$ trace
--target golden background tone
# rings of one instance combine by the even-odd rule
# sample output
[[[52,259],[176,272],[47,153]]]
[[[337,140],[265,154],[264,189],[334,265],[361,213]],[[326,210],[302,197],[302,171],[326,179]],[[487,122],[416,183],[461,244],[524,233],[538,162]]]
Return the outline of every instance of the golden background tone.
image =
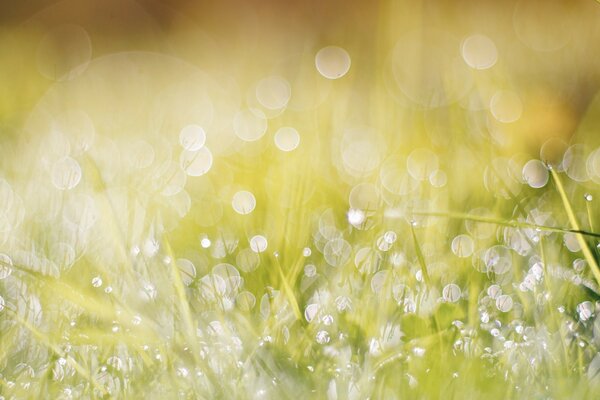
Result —
[[[234,1],[66,0],[0,2],[0,399],[206,398],[277,399],[599,398],[600,392],[600,96],[600,4],[596,1]]]

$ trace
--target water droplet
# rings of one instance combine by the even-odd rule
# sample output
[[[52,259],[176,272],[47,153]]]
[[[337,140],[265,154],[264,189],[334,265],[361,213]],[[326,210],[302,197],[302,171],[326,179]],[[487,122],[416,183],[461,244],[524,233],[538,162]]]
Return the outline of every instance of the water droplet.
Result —
[[[496,302],[496,306],[499,311],[503,312],[507,312],[511,310],[513,306],[513,302],[512,298],[508,295],[501,295],[497,297]]]
[[[387,231],[383,236],[384,241],[390,244],[394,244],[397,239],[397,234],[393,231]]]
[[[591,194],[587,193],[584,195],[584,199],[589,202],[591,202],[593,200],[593,196]]]
[[[315,57],[315,64],[317,69],[321,75],[328,79],[338,79],[344,76],[349,71],[351,64],[351,59],[347,51],[342,48],[335,46],[329,46],[323,48],[318,51]]]
[[[311,256],[312,252],[310,248],[309,247],[305,247],[303,250],[303,256],[305,257],[307,257]]]
[[[247,191],[239,191],[234,194],[231,205],[232,204],[233,209],[239,214],[244,215],[251,213],[255,208],[256,204],[256,200],[254,196],[251,192]]]
[[[304,315],[306,320],[310,323],[313,320],[316,315],[318,311],[318,304],[309,304],[305,309]]]
[[[498,296],[502,294],[502,290],[500,286],[495,284],[493,285],[492,285],[487,289],[487,293],[492,299],[496,299]]]
[[[258,266],[260,262],[260,258],[254,249],[246,248],[239,251],[236,257],[236,262],[238,267],[243,271],[247,273],[254,271]]]
[[[68,190],[77,186],[82,178],[82,171],[78,162],[72,158],[67,156],[62,158],[54,163],[51,176],[53,185],[58,189],[63,190]]]
[[[459,286],[453,283],[452,283],[445,286],[442,291],[442,294],[444,301],[453,303],[459,301],[461,296],[461,290]]]
[[[316,339],[317,343],[321,344],[325,344],[329,343],[330,339],[330,336],[328,332],[323,330],[319,331],[318,331],[316,335]]]
[[[259,253],[264,252],[267,248],[268,244],[267,240],[264,236],[260,235],[255,235],[250,239],[249,244],[250,242],[250,247],[255,253]]]
[[[200,241],[201,247],[207,249],[205,248],[209,248],[211,245],[211,240],[207,237],[203,237]]]
[[[496,47],[493,41],[486,36],[480,34],[476,34],[466,38],[463,42],[461,48],[462,56],[466,63],[470,67],[474,69],[482,70],[490,68],[496,64],[498,54]]]
[[[180,132],[179,137],[179,143],[185,150],[193,152],[200,150],[204,145],[206,141],[206,134],[203,128],[198,125],[193,124],[185,126]]]
[[[593,304],[589,301],[585,301],[577,305],[576,310],[578,314],[581,321],[586,321],[591,318],[594,312],[594,308]]]
[[[101,278],[102,277],[97,276],[92,279],[92,286],[97,288],[101,286],[103,282]]]
[[[327,326],[331,325],[334,321],[334,319],[332,315],[328,314],[326,315],[324,315],[322,319],[323,324]]]
[[[549,175],[547,167],[539,160],[529,160],[523,167],[522,171],[522,175],[524,180],[530,187],[535,188],[540,188],[546,185],[549,179]]]
[[[286,152],[290,152],[296,149],[300,142],[300,136],[297,130],[291,127],[282,127],[275,132],[274,140],[276,147],[280,150]]]
[[[356,209],[350,209],[347,214],[348,221],[351,225],[355,226],[359,226],[364,222],[366,218],[365,214],[362,210]]]
[[[495,119],[503,123],[509,123],[517,121],[521,117],[523,108],[522,102],[518,95],[510,91],[499,91],[490,99],[490,110]]]
[[[316,266],[312,264],[309,264],[304,267],[304,275],[310,278],[314,277],[316,274],[316,270],[317,272]]]
[[[255,94],[256,98],[261,105],[267,109],[272,110],[279,110],[287,106],[291,96],[291,87],[287,80],[279,76],[271,76],[260,80],[256,85]]]
[[[342,266],[349,260],[351,253],[352,248],[348,242],[341,238],[339,238],[328,241],[324,248],[323,253],[326,262],[330,265],[334,267]]]
[[[237,137],[244,141],[250,142],[259,140],[266,132],[268,123],[265,115],[262,111],[255,109],[247,109],[236,112],[233,122],[233,128]]]
[[[414,355],[418,357],[422,357],[424,356],[426,351],[425,348],[420,347],[416,346],[415,346],[412,351]]]
[[[474,244],[473,240],[470,236],[465,234],[457,235],[453,240],[451,245],[452,251],[456,256],[463,258],[468,257],[472,255],[474,250]]]
[[[249,311],[253,309],[256,303],[256,297],[251,293],[247,291],[243,291],[236,296],[236,300],[235,301],[237,306],[243,311]]]
[[[206,174],[211,169],[213,162],[213,155],[207,147],[203,147],[196,151],[184,150],[180,156],[180,164],[181,168],[187,175],[197,177]]]

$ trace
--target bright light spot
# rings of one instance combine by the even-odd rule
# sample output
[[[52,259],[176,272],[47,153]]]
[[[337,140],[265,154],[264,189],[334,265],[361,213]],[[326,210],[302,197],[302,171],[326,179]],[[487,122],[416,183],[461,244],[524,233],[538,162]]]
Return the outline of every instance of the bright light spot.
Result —
[[[265,133],[267,129],[267,120],[265,115],[262,111],[255,109],[246,109],[244,110],[238,111],[234,117],[233,124],[233,128],[236,135],[242,140],[249,142],[259,140]]]
[[[309,264],[304,267],[304,275],[310,278],[315,276],[317,272],[316,266],[312,264]]]
[[[510,91],[497,91],[490,101],[490,110],[495,119],[503,123],[511,123],[516,121],[522,116],[523,106],[521,100],[518,95]]]
[[[546,185],[550,176],[546,167],[541,161],[537,160],[529,160],[524,166],[522,172],[523,178],[528,185],[533,188],[540,188]]]
[[[365,214],[363,211],[359,209],[350,209],[347,214],[348,221],[351,225],[358,226],[364,222],[366,217],[365,218]]]
[[[250,239],[249,244],[250,242],[250,247],[255,253],[259,253],[264,252],[267,248],[268,243],[266,238],[264,236],[260,235],[255,235]]]
[[[349,71],[351,63],[351,59],[347,51],[342,48],[335,46],[328,46],[318,51],[315,58],[315,64],[317,69],[321,75],[328,79],[337,79],[342,77]]]
[[[447,176],[445,172],[441,170],[437,170],[432,172],[429,176],[429,181],[431,185],[435,187],[440,188],[446,185],[447,181]]]
[[[593,304],[589,301],[585,301],[577,305],[576,310],[578,314],[581,321],[585,321],[591,318],[593,314],[594,310],[594,308]]]
[[[251,213],[254,209],[256,205],[256,200],[254,196],[251,192],[247,191],[239,191],[234,194],[231,204],[234,210],[239,214],[245,215]]]
[[[459,286],[453,283],[452,283],[445,286],[442,291],[442,294],[444,301],[453,303],[459,301],[461,296],[461,290]]]
[[[456,256],[463,258],[471,256],[474,250],[474,243],[472,239],[469,235],[462,234],[455,237],[453,240],[451,245],[452,251]]]
[[[240,292],[237,296],[235,301],[237,306],[243,311],[249,311],[254,308],[254,307],[256,303],[256,297],[251,293],[247,291]]]
[[[300,142],[300,136],[297,130],[291,127],[282,127],[275,133],[274,140],[275,144],[279,150],[283,151],[288,152],[292,151],[297,148]]]
[[[313,320],[316,315],[318,311],[318,304],[309,304],[305,309],[305,318],[309,323]]]
[[[586,157],[587,150],[585,145],[581,144],[574,144],[567,149],[563,157],[562,165],[567,175],[572,179],[578,182],[584,182],[589,180],[588,169],[588,162],[589,156]]]
[[[204,145],[206,141],[206,133],[202,127],[194,124],[185,126],[180,132],[179,139],[180,144],[185,150],[192,151],[196,151],[201,149]]]
[[[328,241],[324,248],[323,253],[325,260],[328,264],[334,267],[342,266],[349,260],[352,249],[349,243],[341,238]]]
[[[246,248],[239,251],[236,257],[236,263],[239,268],[246,273],[254,271],[259,265],[260,259],[256,252],[250,249]]]
[[[211,243],[210,239],[206,237],[200,239],[200,247],[201,245],[203,249],[208,249],[210,247]]]
[[[259,81],[256,87],[256,97],[259,103],[266,108],[272,110],[278,110],[284,108],[290,100],[291,94],[291,88],[289,83],[284,78],[277,76],[270,76]]]
[[[57,189],[64,190],[68,190],[73,188],[78,185],[82,177],[82,171],[78,162],[72,158],[67,156],[60,159],[53,165],[52,172],[52,182]]]
[[[92,279],[92,286],[96,288],[100,287],[103,283],[101,277],[97,276]]]
[[[472,68],[481,70],[491,68],[496,63],[498,54],[494,42],[486,36],[479,34],[478,34],[467,37],[463,42],[461,48],[462,57],[468,65]]]
[[[501,295],[496,298],[496,306],[499,311],[503,312],[507,312],[511,310],[513,306],[513,302],[512,298],[508,295]]]
[[[196,151],[190,151],[186,150],[181,153],[180,158],[180,165],[182,170],[189,176],[200,176],[206,174],[212,166],[213,160],[212,154],[208,148],[203,147]]]

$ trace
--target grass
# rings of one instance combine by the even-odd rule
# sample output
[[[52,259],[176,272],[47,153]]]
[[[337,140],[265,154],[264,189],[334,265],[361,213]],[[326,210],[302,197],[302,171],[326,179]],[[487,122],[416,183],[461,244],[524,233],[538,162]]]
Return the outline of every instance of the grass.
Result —
[[[333,399],[596,398],[600,395],[600,288],[598,209],[600,171],[594,170],[597,101],[575,121],[562,121],[563,108],[537,116],[529,80],[537,74],[526,35],[521,58],[503,53],[509,33],[494,35],[500,62],[486,71],[469,68],[459,41],[423,28],[431,42],[397,44],[412,24],[398,4],[382,2],[376,12],[377,29],[367,35],[375,47],[357,37],[338,36],[353,61],[347,74],[331,81],[318,72],[314,54],[328,43],[305,39],[285,42],[299,54],[283,49],[234,47],[229,62],[217,52],[204,53],[221,68],[199,68],[200,60],[168,51],[95,52],[88,66],[64,81],[42,80],[28,56],[41,33],[30,27],[0,40],[20,57],[0,61],[0,71],[11,71],[25,58],[23,70],[7,83],[16,100],[0,97],[0,155],[0,398],[105,399],[112,398]],[[193,170],[206,154],[182,149],[178,132],[191,122],[204,126],[212,160],[206,171]],[[267,75],[276,75],[292,93],[279,110],[264,106],[255,87]],[[545,117],[573,129],[557,136],[565,145],[550,161],[540,150],[552,135],[531,135]],[[521,96],[522,114],[512,123],[513,105],[495,109],[488,93],[511,90]],[[301,136],[298,147],[285,152],[274,139],[278,128],[293,125]],[[256,204],[232,207],[235,192],[250,191]],[[238,109],[260,108],[239,126]],[[584,143],[584,158],[573,161],[571,151]],[[543,167],[532,173],[524,168],[531,159]],[[174,38],[180,46],[196,43],[190,38]],[[549,62],[565,55],[546,53]],[[575,57],[574,65],[593,67]],[[408,52],[413,44],[422,54]],[[255,133],[258,140],[242,140]]]

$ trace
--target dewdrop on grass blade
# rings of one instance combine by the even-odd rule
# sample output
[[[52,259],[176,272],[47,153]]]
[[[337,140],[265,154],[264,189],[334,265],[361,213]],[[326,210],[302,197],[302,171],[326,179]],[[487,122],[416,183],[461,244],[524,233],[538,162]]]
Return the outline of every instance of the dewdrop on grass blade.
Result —
[[[247,191],[239,191],[234,194],[233,198],[231,203],[233,208],[238,214],[245,215],[251,213],[254,209],[256,205],[256,200],[254,196],[251,192]]]

